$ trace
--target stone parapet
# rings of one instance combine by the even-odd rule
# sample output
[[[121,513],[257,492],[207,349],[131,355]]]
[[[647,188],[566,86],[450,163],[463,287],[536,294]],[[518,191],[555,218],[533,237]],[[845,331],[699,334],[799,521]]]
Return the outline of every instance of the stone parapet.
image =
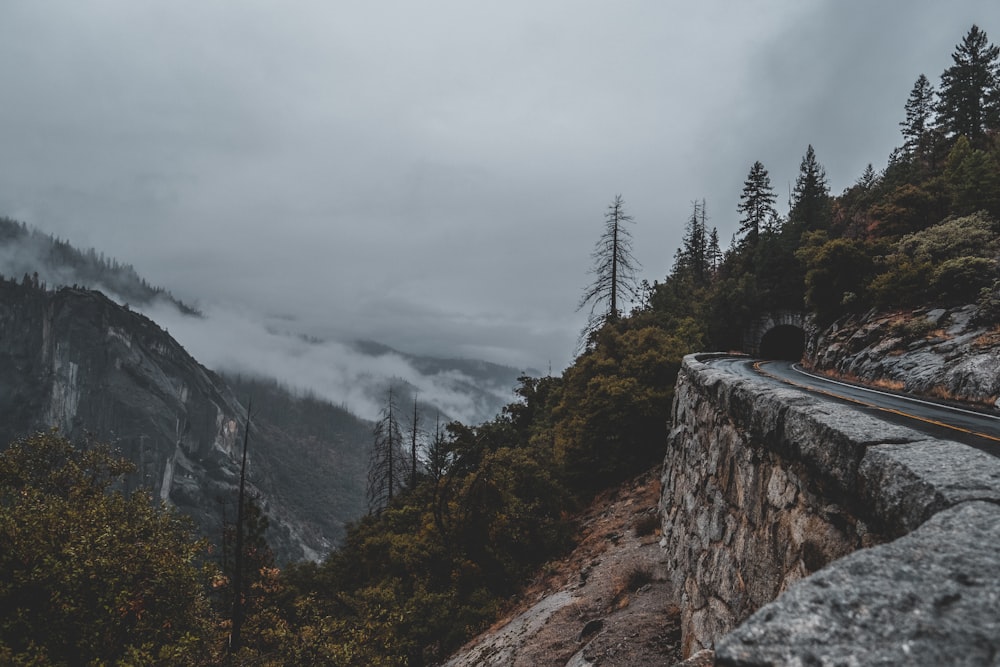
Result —
[[[716,665],[868,664],[878,643],[881,664],[942,664],[939,653],[924,646],[947,634],[955,651],[963,650],[955,644],[973,642],[978,653],[1000,655],[1000,578],[995,547],[1000,528],[1000,459],[956,443],[936,440],[845,406],[711,366],[705,354],[686,357],[679,375],[663,474],[663,546],[681,606],[685,655],[716,646]]]

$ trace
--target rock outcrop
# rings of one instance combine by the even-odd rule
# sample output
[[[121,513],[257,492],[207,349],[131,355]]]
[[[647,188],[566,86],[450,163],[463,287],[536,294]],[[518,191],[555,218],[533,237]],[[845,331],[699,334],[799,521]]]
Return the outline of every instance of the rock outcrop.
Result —
[[[239,475],[239,453],[246,410],[218,376],[198,364],[176,341],[149,319],[116,304],[98,292],[66,288],[50,292],[28,281],[17,283],[0,279],[0,446],[33,431],[56,428],[73,439],[92,437],[110,443],[136,464],[137,472],[124,481],[128,487],[146,486],[158,497],[192,516],[204,535],[218,540],[226,502],[231,521]],[[259,423],[251,436],[251,487],[269,520],[268,541],[281,561],[318,558],[331,548],[338,526],[305,521],[276,482],[284,465],[276,450],[281,444],[286,454],[295,454],[269,424]],[[356,471],[359,503],[363,495],[363,474],[366,452],[340,454],[343,468]],[[320,452],[314,467],[323,468],[322,457],[335,454]]]
[[[955,443],[931,440],[919,433],[869,417],[850,408],[711,367],[694,355],[685,358],[675,393],[674,419],[663,471],[663,546],[680,600],[684,655],[715,646],[717,665],[888,664],[941,664],[941,655],[1000,655],[1000,577],[992,547],[1000,530],[1000,459]]]
[[[995,406],[1000,400],[1000,326],[978,322],[976,305],[961,308],[924,310],[879,314],[873,313],[848,319],[824,330],[809,327],[804,361],[815,370],[830,372],[849,378],[878,383],[910,393]]]

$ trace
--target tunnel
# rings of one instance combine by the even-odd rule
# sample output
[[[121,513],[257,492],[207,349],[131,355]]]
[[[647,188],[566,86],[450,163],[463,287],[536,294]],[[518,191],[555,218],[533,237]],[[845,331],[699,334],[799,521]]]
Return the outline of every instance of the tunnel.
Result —
[[[759,347],[759,356],[766,359],[777,359],[795,361],[801,360],[805,347],[805,335],[802,328],[791,325],[778,325],[767,331],[761,339]]]

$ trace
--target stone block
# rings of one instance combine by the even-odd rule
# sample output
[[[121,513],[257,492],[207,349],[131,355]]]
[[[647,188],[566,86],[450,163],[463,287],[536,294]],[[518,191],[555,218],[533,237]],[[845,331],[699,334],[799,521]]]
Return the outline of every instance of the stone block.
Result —
[[[1000,507],[993,503],[971,502],[940,512],[915,531],[891,543],[861,550],[832,563],[811,577],[797,583],[775,601],[765,606],[716,644],[716,664],[734,667],[789,665],[989,665],[995,664],[1000,648],[1000,555],[994,546],[1000,543]]]

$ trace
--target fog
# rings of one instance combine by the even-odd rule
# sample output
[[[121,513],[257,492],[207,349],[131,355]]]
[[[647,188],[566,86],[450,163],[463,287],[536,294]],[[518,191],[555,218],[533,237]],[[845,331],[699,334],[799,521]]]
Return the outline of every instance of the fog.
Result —
[[[836,195],[856,180],[869,162],[879,170],[900,138],[906,96],[921,72],[935,83],[973,22],[1000,40],[1000,4],[992,0],[860,0],[693,2],[567,0],[491,3],[442,0],[359,3],[177,0],[169,3],[10,0],[0,4],[0,184],[0,213],[133,265],[143,277],[207,312],[202,325],[166,323],[207,365],[267,366],[287,382],[301,377],[350,403],[364,404],[354,383],[365,371],[344,351],[353,339],[374,339],[408,353],[472,358],[559,372],[570,362],[587,315],[576,311],[606,207],[619,192],[634,220],[635,255],[650,282],[667,275],[693,200],[706,199],[708,217],[725,245],[737,228],[737,201],[748,170],[759,159],[769,171],[783,211],[802,156],[811,143]],[[310,348],[269,333],[268,326],[336,342]],[[407,377],[392,358],[374,362]]]

